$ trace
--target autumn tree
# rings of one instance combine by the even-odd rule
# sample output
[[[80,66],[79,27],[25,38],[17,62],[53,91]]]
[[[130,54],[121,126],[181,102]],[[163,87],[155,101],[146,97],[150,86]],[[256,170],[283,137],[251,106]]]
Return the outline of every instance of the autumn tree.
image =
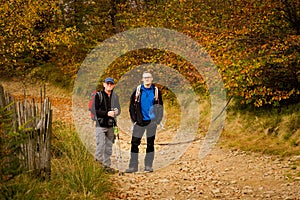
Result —
[[[71,86],[81,62],[82,62],[88,52],[98,43],[109,37],[115,32],[110,21],[110,6],[109,1],[105,0],[92,1],[80,0],[57,0],[43,1],[39,0],[31,1],[26,0],[8,1],[1,0],[1,45],[1,51],[3,54],[0,59],[1,67],[1,74],[7,77],[12,76],[23,77],[23,80],[31,80],[35,78],[51,81],[60,84],[60,86]]]
[[[257,106],[272,105],[277,106],[284,103],[298,102],[300,93],[299,44],[299,11],[300,4],[295,0],[261,0],[257,1],[239,0],[222,1],[218,0],[167,0],[161,1],[147,0],[52,0],[45,2],[40,0],[30,1],[26,0],[8,1],[1,0],[1,50],[3,54],[0,61],[3,68],[2,73],[10,75],[15,73],[19,76],[40,77],[71,86],[80,65],[87,53],[104,40],[119,32],[142,27],[162,27],[176,30],[189,36],[203,46],[212,57],[220,72],[229,96],[235,98],[238,102]],[[118,77],[134,67],[142,63],[162,63],[174,68],[184,75],[193,85],[196,90],[201,90],[206,87],[202,79],[190,63],[174,53],[157,50],[141,50],[134,52],[130,52],[118,59],[108,71]]]
[[[203,1],[173,0],[145,6],[139,9],[126,9],[122,14],[123,18],[122,25],[126,29],[138,27],[163,27],[177,30],[190,36],[199,42],[209,53],[213,58],[219,69],[228,92],[228,96],[235,97],[240,103],[261,106],[270,104],[276,106],[284,103],[299,102],[299,84],[300,80],[299,75],[299,35],[297,30],[299,15],[299,4],[296,0],[283,1],[279,0],[257,1],[238,0],[222,1],[217,1],[213,0]],[[190,71],[190,66],[185,64],[186,68],[181,68],[180,72],[184,74],[186,71]],[[197,82],[201,84],[201,79]]]
[[[74,46],[79,35],[75,27],[64,27],[59,25],[58,19],[61,14],[58,9],[56,0],[48,1],[30,1],[19,0],[15,1],[1,1],[1,44],[1,50],[4,54],[0,62],[3,67],[1,71],[6,76],[14,76],[27,77],[37,73],[41,79],[46,78],[47,72],[59,70],[57,67],[55,58],[57,47],[62,45],[68,47]]]

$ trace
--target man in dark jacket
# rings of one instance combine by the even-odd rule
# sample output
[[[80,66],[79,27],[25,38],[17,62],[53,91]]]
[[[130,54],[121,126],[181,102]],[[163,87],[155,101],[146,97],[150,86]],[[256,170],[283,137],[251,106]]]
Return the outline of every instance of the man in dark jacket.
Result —
[[[157,87],[153,83],[153,79],[152,74],[148,72],[144,72],[142,77],[143,83],[140,87],[139,85],[132,94],[130,100],[130,106],[129,110],[131,119],[133,124],[134,124],[131,142],[131,156],[130,160],[129,167],[125,172],[130,173],[138,171],[138,160],[139,146],[144,133],[146,130],[147,146],[146,151],[146,155],[144,161],[145,167],[143,171],[150,172],[154,171],[152,167],[154,158],[154,142],[156,133],[157,125],[159,125],[162,119],[163,115],[163,105],[162,96],[160,92]]]
[[[112,147],[115,139],[113,127],[117,125],[116,122],[116,116],[120,115],[121,110],[118,96],[113,92],[114,86],[115,88],[115,83],[113,78],[105,78],[103,85],[103,90],[99,92],[95,95],[95,108],[97,120],[96,121],[96,143],[95,160],[102,163],[107,170],[110,172],[114,171],[110,168],[111,163]]]

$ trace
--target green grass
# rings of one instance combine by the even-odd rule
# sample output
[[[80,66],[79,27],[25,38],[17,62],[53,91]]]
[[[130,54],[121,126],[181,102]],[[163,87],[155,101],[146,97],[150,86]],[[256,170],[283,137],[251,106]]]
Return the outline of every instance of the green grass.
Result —
[[[112,187],[112,183],[109,176],[103,170],[100,165],[94,162],[93,157],[85,148],[78,137],[73,127],[65,125],[61,123],[55,122],[53,126],[52,156],[51,161],[51,179],[48,181],[44,181],[32,178],[24,173],[18,176],[1,186],[1,190],[0,199],[28,199],[32,200],[37,199],[99,199],[108,199],[108,192],[110,192]]]

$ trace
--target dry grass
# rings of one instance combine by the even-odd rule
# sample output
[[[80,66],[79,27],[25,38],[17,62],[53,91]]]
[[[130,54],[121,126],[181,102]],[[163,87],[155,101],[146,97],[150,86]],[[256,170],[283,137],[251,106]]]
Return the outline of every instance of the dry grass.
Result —
[[[71,91],[66,90],[59,88],[47,83],[46,84],[42,83],[36,83],[24,82],[17,80],[10,80],[0,79],[0,84],[2,84],[5,90],[12,94],[17,96],[24,95],[24,90],[26,90],[26,95],[35,96],[40,96],[41,91],[41,87],[43,89],[45,85],[46,86],[47,96],[56,97],[64,97],[71,96]]]
[[[234,108],[229,109],[227,116],[226,126],[222,136],[222,145],[234,148],[238,148],[243,150],[260,152],[285,156],[292,155],[300,155],[300,104],[296,104],[288,107],[282,107],[280,112],[276,109],[262,109],[252,110],[248,109],[244,110],[238,110]]]
[[[99,200],[104,199],[108,199],[108,195],[112,187],[108,174],[106,174],[101,166],[94,162],[93,156],[87,151],[79,139],[73,127],[65,124],[56,122],[53,128],[53,137],[51,165],[51,179],[47,181],[43,181],[38,179],[32,178],[26,174],[22,174],[0,186],[0,199],[92,199]]]

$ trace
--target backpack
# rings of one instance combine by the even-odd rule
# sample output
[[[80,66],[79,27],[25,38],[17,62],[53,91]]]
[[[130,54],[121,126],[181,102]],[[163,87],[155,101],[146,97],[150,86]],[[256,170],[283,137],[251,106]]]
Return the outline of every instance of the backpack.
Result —
[[[102,92],[93,91],[90,96],[89,105],[88,104],[88,109],[90,112],[90,116],[93,121],[96,121],[95,103],[95,97],[97,93],[98,93],[100,101],[101,104],[103,98],[102,93]]]
[[[141,91],[140,93],[141,85],[138,85],[136,89],[135,98],[135,104],[140,101],[140,95]],[[155,100],[158,100],[158,89],[155,85]]]

